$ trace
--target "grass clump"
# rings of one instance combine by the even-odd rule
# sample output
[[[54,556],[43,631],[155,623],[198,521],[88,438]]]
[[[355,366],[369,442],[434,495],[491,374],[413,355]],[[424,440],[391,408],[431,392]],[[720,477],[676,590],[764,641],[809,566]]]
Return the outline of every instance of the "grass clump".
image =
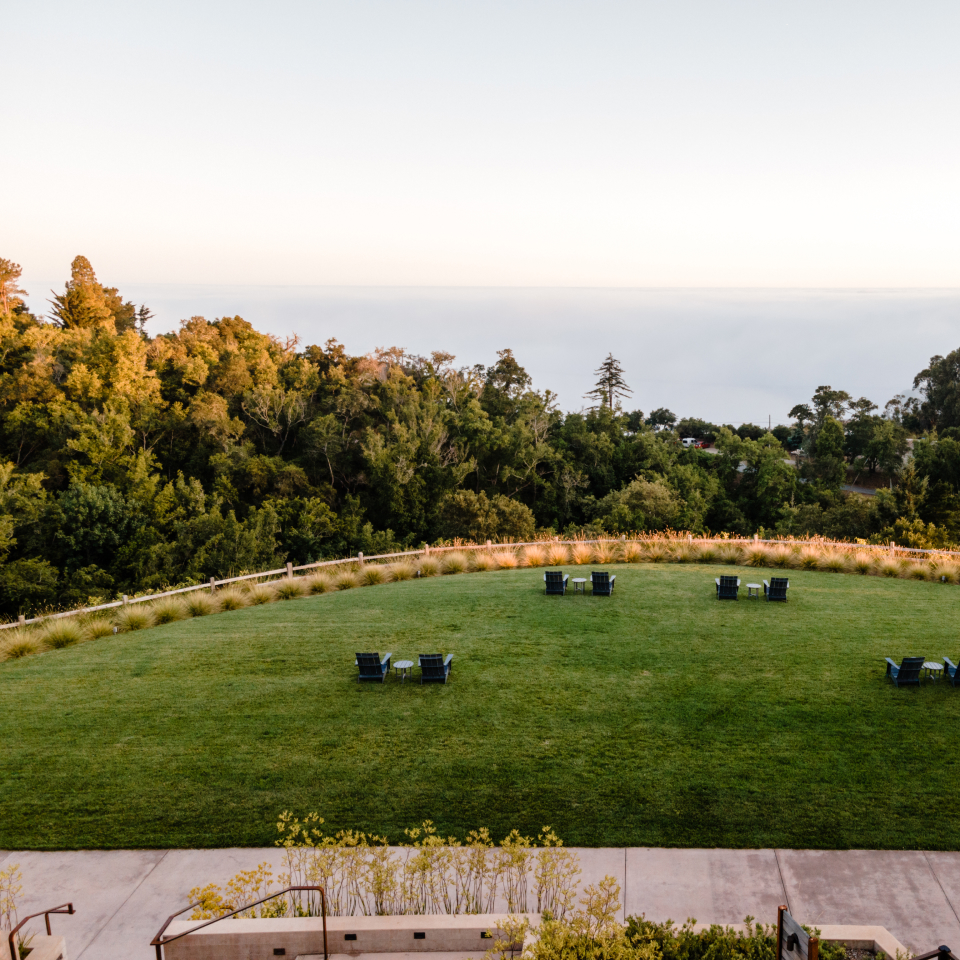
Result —
[[[159,625],[174,622],[185,619],[188,615],[185,602],[175,597],[171,597],[157,601],[150,606],[153,614],[155,623]]]
[[[523,566],[534,568],[541,567],[547,564],[548,560],[548,549],[544,546],[539,544],[535,544],[524,548],[522,555],[522,559]]]
[[[870,554],[865,551],[857,551],[851,560],[850,569],[858,575],[866,575],[870,573],[874,565],[874,559]]]
[[[803,547],[800,551],[797,561],[797,566],[803,570],[816,570],[820,566],[821,556],[820,551],[814,547]]]
[[[898,562],[889,558],[885,558],[879,562],[877,566],[880,576],[890,578],[897,578],[900,574],[901,568]]]
[[[308,591],[312,595],[317,595],[327,593],[335,590],[334,578],[331,574],[324,572],[319,572],[307,577],[305,585]]]
[[[361,581],[356,571],[348,568],[342,570],[335,574],[333,580],[336,590],[340,591],[352,589],[361,585]]]
[[[664,544],[655,541],[646,545],[644,552],[644,559],[650,563],[666,563],[670,558],[670,551]]]
[[[51,621],[42,629],[41,638],[43,645],[50,649],[61,649],[79,643],[84,637],[79,623],[74,619],[63,618]]]
[[[571,549],[572,563],[579,565],[585,565],[593,562],[593,550],[591,545],[577,542],[573,544]]]
[[[277,599],[284,600],[289,600],[301,597],[306,594],[306,587],[301,578],[287,578],[280,581],[273,587],[273,591]]]
[[[222,611],[233,611],[241,609],[249,605],[249,601],[247,593],[238,588],[232,587],[220,592],[217,596]]]
[[[444,574],[458,574],[466,572],[469,568],[469,558],[462,552],[456,551],[445,555],[442,560],[441,569]]]
[[[367,586],[379,585],[388,582],[389,577],[385,567],[375,564],[366,564],[359,572],[359,578],[362,585]]]
[[[423,556],[418,563],[418,572],[420,577],[430,577],[437,576],[440,572],[440,563],[434,556]]]
[[[516,569],[519,565],[518,555],[512,550],[503,549],[505,550],[499,550],[493,554],[493,559],[499,569],[509,570]]]
[[[142,605],[128,605],[120,608],[115,617],[115,624],[121,632],[130,632],[145,629],[153,626],[154,620],[151,611]]]
[[[747,549],[744,559],[744,563],[748,566],[759,568],[764,568],[771,565],[771,560],[770,555],[765,547],[758,546],[754,546]]]
[[[87,620],[82,624],[82,628],[84,639],[89,640],[101,639],[114,634],[115,630],[114,626],[110,619],[104,616],[95,616]]]
[[[39,648],[39,643],[35,633],[21,628],[17,628],[6,632],[13,635],[0,642],[0,657],[4,660],[13,660],[22,658],[36,653]]]
[[[219,605],[213,597],[208,593],[195,591],[187,595],[184,602],[186,610],[190,617],[198,617],[210,615],[219,611]]]
[[[561,543],[551,543],[547,549],[547,556],[549,565],[554,566],[561,566],[569,562],[569,550],[567,546]]]
[[[390,565],[387,569],[390,581],[405,581],[413,579],[416,574],[416,567],[412,564],[405,561],[401,561]]]
[[[474,570],[478,572],[485,572],[497,569],[496,562],[490,553],[482,551],[476,554],[474,558]]]
[[[617,545],[608,541],[603,541],[593,545],[593,562],[597,564],[608,564],[614,561],[617,551]]]
[[[824,551],[819,560],[818,567],[826,572],[837,573],[842,573],[846,571],[848,566],[848,560],[845,554],[839,551],[829,551]]]

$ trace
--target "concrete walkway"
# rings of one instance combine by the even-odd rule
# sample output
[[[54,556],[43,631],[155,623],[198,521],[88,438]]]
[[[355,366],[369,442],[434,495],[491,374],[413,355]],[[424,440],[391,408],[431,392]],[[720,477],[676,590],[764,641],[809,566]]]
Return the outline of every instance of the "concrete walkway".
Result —
[[[642,913],[655,920],[739,923],[748,915],[766,923],[775,923],[777,906],[783,902],[801,922],[812,925],[843,924],[882,925],[913,952],[925,952],[943,943],[960,950],[960,853],[927,853],[920,851],[848,851],[609,848],[579,850],[583,884],[595,883],[609,873],[619,881],[626,915]],[[278,875],[281,861],[278,849],[232,848],[215,850],[36,852],[0,852],[0,867],[19,862],[25,884],[20,916],[68,901],[75,903],[76,915],[52,917],[53,933],[66,936],[70,960],[150,960],[155,954],[148,944],[167,916],[186,905],[190,888],[213,882],[223,884],[238,872],[267,860]]]

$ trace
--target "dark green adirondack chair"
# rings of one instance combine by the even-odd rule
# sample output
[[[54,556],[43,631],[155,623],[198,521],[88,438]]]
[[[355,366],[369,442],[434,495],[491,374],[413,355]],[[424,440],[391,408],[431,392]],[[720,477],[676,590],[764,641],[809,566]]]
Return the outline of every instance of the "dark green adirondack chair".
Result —
[[[771,577],[770,581],[763,580],[764,595],[767,601],[779,601],[786,602],[787,598],[787,590],[789,587],[789,579],[785,578]]]
[[[359,670],[358,681],[377,681],[383,683],[389,671],[392,653],[388,653],[381,659],[379,653],[356,653],[356,664]]]
[[[591,572],[591,588],[593,596],[611,596],[615,583],[616,575],[610,576],[608,572]]]
[[[905,657],[899,666],[889,658],[885,658],[887,666],[886,676],[891,679],[898,688],[904,685],[913,685],[920,686],[920,672],[926,658],[922,657]]]
[[[545,594],[550,595],[564,595],[569,576],[562,573],[562,571],[546,571],[544,574],[545,588]]]
[[[738,591],[740,584],[740,579],[733,576],[722,576],[715,579],[717,595],[718,600],[730,599],[734,600],[738,600]]]
[[[419,655],[418,659],[421,671],[421,685],[425,682],[440,682],[445,684],[452,669],[453,654],[448,654],[444,660],[442,654],[432,654],[430,655]]]

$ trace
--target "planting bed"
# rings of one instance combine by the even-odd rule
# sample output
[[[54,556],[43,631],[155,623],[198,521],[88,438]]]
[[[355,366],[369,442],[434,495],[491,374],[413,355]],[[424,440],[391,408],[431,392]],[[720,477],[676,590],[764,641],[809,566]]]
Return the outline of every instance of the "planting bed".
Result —
[[[320,811],[330,828],[356,827],[401,841],[403,828],[430,817],[445,835],[488,825],[497,840],[513,827],[534,835],[548,823],[571,845],[628,845],[960,848],[960,825],[948,814],[958,795],[954,734],[960,714],[960,691],[941,683],[899,692],[884,680],[883,657],[916,654],[960,660],[956,589],[936,583],[793,570],[789,604],[717,603],[712,578],[726,571],[757,582],[771,571],[710,565],[609,565],[618,578],[612,599],[543,596],[541,569],[517,569],[398,582],[255,606],[99,639],[0,664],[0,848],[220,846],[270,843],[278,811]],[[448,686],[356,685],[353,654],[361,650],[393,651],[395,659],[430,652],[455,653],[453,679]]]

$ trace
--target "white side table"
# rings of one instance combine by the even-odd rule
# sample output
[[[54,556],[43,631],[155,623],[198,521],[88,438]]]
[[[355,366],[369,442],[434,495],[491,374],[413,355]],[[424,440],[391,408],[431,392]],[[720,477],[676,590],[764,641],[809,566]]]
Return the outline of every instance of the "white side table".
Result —
[[[748,599],[751,598],[760,599],[761,584],[753,583],[746,584],[748,591]]]
[[[399,660],[394,663],[395,670],[400,673],[401,683],[403,683],[413,666],[413,662],[408,660]]]
[[[586,578],[573,578],[572,582],[574,586],[575,593],[585,594],[585,583],[587,582]]]
[[[943,669],[943,664],[931,661],[927,661],[923,663],[922,667],[927,673],[927,678],[935,681],[939,679],[942,674]]]

